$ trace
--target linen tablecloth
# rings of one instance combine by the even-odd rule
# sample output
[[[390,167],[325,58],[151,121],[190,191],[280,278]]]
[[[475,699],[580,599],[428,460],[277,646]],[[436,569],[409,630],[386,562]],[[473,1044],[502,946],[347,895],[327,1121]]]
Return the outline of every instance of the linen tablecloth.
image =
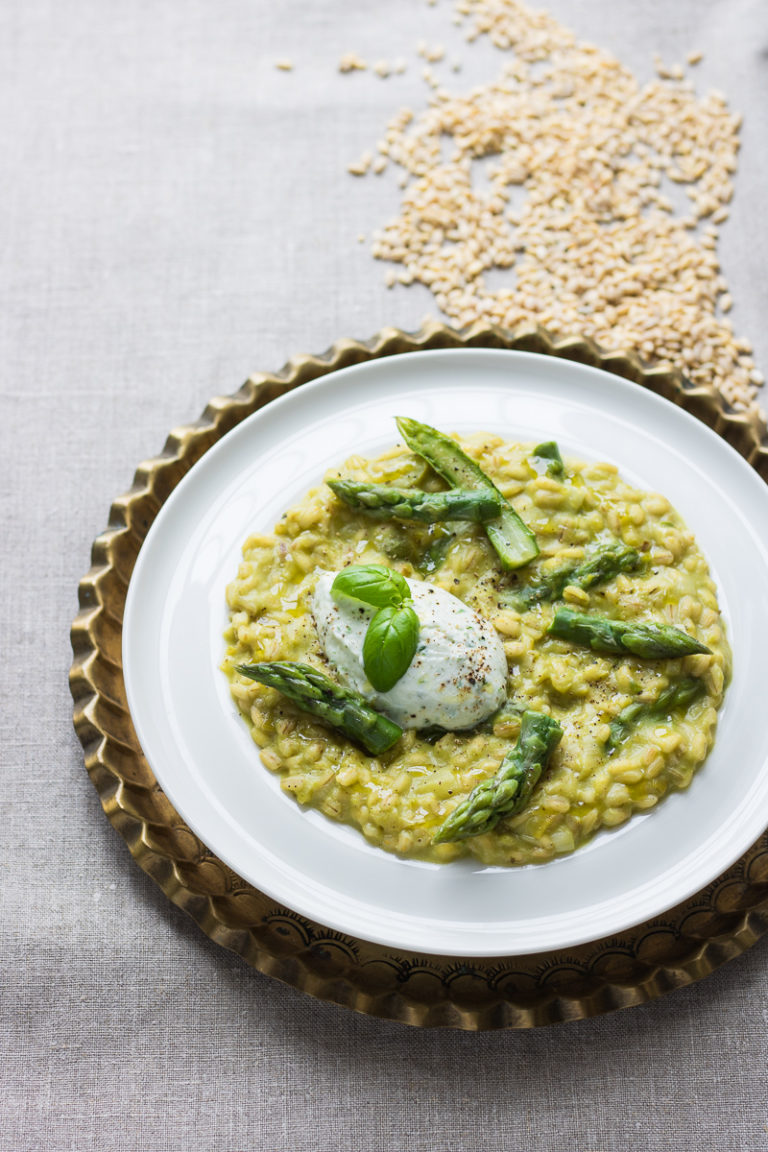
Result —
[[[106,524],[110,500],[129,486],[137,462],[158,452],[170,427],[194,419],[211,395],[234,391],[251,370],[278,368],[294,351],[321,351],[339,336],[368,337],[387,323],[413,329],[435,306],[425,288],[388,288],[369,250],[370,236],[397,208],[400,193],[394,178],[354,180],[346,165],[375,143],[387,119],[402,103],[425,106],[416,42],[442,43],[465,62],[457,86],[486,79],[489,46],[466,46],[447,2],[315,0],[184,0],[6,0],[0,9],[0,117],[3,145],[0,292],[3,596],[0,724],[3,738],[1,863],[0,1150],[266,1150],[270,1152],[541,1149],[545,1152],[660,1152],[685,1147],[737,1152],[768,1151],[768,940],[699,983],[638,1009],[525,1033],[473,1034],[411,1030],[321,1003],[259,974],[206,938],[141,872],[103,814],[71,726],[68,630],[92,539]],[[768,20],[764,0],[554,0],[549,10],[584,37],[614,52],[642,78],[651,76],[654,52],[674,61],[700,48],[697,84],[721,89],[745,116],[736,198],[719,249],[735,302],[733,323],[754,341],[758,364],[768,364],[765,192],[768,182]],[[371,61],[402,56],[410,63],[402,76],[340,75],[337,61],[352,50]]]

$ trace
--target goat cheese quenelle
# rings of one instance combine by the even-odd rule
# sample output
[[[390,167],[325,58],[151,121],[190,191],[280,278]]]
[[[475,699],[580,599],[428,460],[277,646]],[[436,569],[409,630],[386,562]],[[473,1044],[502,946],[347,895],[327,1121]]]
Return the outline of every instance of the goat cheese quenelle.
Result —
[[[613,464],[563,459],[556,443],[518,444],[484,432],[459,439],[404,417],[397,420],[403,443],[374,458],[354,457],[329,472],[324,483],[288,509],[272,533],[249,536],[237,575],[227,589],[229,616],[223,670],[267,769],[276,774],[286,795],[360,831],[370,843],[389,852],[445,863],[467,854],[493,866],[546,863],[657,804],[671,790],[686,789],[714,743],[718,711],[730,676],[731,655],[713,581],[695,539],[665,496],[627,485]]]
[[[331,667],[336,670],[343,683],[359,692],[377,709],[383,712],[404,729],[422,729],[433,726],[449,730],[470,729],[499,709],[507,697],[507,662],[501,638],[490,624],[452,594],[429,583],[407,580],[420,626],[417,651],[403,675],[390,690],[378,693],[368,680],[363,663],[363,645],[374,608],[333,599],[331,590],[336,574],[322,574],[317,581],[312,604],[319,641]]]

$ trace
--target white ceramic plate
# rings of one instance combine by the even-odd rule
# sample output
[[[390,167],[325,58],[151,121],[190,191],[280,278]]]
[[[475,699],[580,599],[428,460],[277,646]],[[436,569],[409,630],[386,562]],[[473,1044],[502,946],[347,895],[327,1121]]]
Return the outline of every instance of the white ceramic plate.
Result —
[[[339,371],[286,396],[247,419],[207,452],[165,503],[140,552],[129,589],[123,633],[124,669],[130,709],[141,745],[164,792],[201,840],[240,875],[291,909],[340,931],[396,948],[462,956],[513,955],[569,947],[614,933],[661,913],[705,886],[745,851],[768,823],[768,724],[764,723],[768,611],[768,488],[738,454],[695,418],[638,386],[591,368],[550,357],[509,351],[461,349],[394,356]],[[224,649],[225,587],[235,574],[244,538],[253,530],[270,530],[288,505],[322,480],[325,469],[354,453],[375,454],[397,441],[394,414],[409,415],[450,431],[490,430],[517,441],[555,439],[574,457],[612,460],[635,485],[665,493],[684,516],[710,562],[729,629],[735,671],[720,718],[716,747],[686,793],[672,794],[656,809],[598,837],[574,854],[543,865],[503,869],[464,860],[444,866],[401,859],[368,845],[359,832],[298,806],[264,767],[219,669]]]

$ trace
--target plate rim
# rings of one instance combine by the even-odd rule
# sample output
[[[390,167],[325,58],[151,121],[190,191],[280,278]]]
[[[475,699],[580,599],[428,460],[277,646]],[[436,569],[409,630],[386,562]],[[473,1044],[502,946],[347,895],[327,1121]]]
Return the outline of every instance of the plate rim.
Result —
[[[207,418],[213,417],[212,444],[228,429],[222,425],[239,423],[255,400],[267,402],[277,393],[291,391],[307,379],[318,377],[350,360],[374,359],[379,355],[392,355],[399,351],[411,352],[423,347],[443,347],[452,340],[459,347],[503,347],[542,352],[592,364],[641,383],[661,394],[666,390],[676,396],[678,405],[683,407],[686,396],[707,408],[711,424],[726,425],[736,439],[746,437],[748,452],[761,474],[766,461],[760,423],[751,418],[727,412],[719,397],[708,394],[706,388],[686,389],[681,377],[665,370],[643,368],[634,358],[600,351],[591,342],[580,339],[556,342],[539,331],[506,335],[497,329],[475,329],[465,336],[437,324],[414,335],[388,331],[366,346],[350,340],[337,345],[330,356],[291,362],[282,376],[252,379],[233,397],[214,401],[206,412]],[[166,448],[182,449],[182,456],[201,456],[199,434],[204,428],[199,424],[172,435]],[[165,455],[158,460],[142,466],[137,474],[138,486],[154,487],[146,482],[158,478],[169,461]],[[126,513],[136,502],[136,488],[114,506],[119,524],[136,527]],[[78,619],[73,626],[73,644],[76,654],[83,638],[82,620]],[[73,666],[73,690],[83,687],[75,667]],[[254,392],[265,387],[269,395],[257,397]],[[94,555],[106,547],[107,541],[95,548]],[[194,460],[186,460],[186,470]],[[76,726],[82,738],[76,715]]]
[[[159,709],[156,723],[149,721],[147,711],[171,676],[159,677],[148,697],[143,683],[155,670],[154,651],[141,658],[145,630],[140,615],[145,612],[161,632],[172,603],[164,602],[162,618],[153,618],[151,598],[158,585],[153,563],[160,552],[160,576],[174,578],[184,565],[176,546],[164,564],[165,536],[178,534],[178,522],[193,505],[194,521],[211,522],[211,532],[220,535],[220,522],[211,512],[222,503],[221,476],[234,456],[240,486],[242,456],[264,447],[281,416],[290,442],[322,425],[327,427],[326,409],[335,422],[366,379],[371,384],[370,368],[379,375],[372,388],[374,395],[392,388],[399,404],[402,391],[434,395],[435,388],[398,383],[404,358],[396,355],[382,364],[357,365],[311,383],[309,392],[289,395],[250,417],[215,445],[175,489],[160,512],[139,555],[128,592],[123,633],[123,660],[129,706],[141,745],[165,793],[195,833],[233,869],[250,882],[307,917],[315,914],[336,931],[359,934],[387,948],[427,948],[460,957],[470,948],[474,955],[520,954],[530,950],[529,936],[535,949],[576,947],[597,935],[620,932],[692,895],[734,862],[766,826],[758,806],[738,803],[748,828],[727,837],[721,829],[710,833],[708,841],[717,861],[707,864],[700,842],[692,843],[676,865],[648,878],[634,877],[628,890],[608,896],[602,894],[582,909],[564,909],[545,917],[521,917],[464,926],[449,916],[429,918],[376,902],[352,887],[325,885],[301,857],[302,829],[291,839],[288,829],[279,842],[299,845],[273,861],[275,846],[262,845],[237,819],[225,818],[219,791],[210,791],[210,772],[188,772],[179,755],[180,773],[169,765],[177,754],[156,724],[174,727],[172,710]],[[525,377],[547,367],[547,361],[534,354],[509,350],[456,350],[425,353],[439,374],[444,359],[472,360],[482,390],[482,364],[487,363],[492,377],[507,357],[522,358],[523,364],[510,369],[510,379],[520,386],[525,404]],[[645,437],[655,442],[669,402],[638,390],[629,381],[614,382],[623,394],[610,414],[625,425],[634,406],[650,407]],[[677,409],[673,420],[707,443],[710,437],[732,464],[749,497],[754,475],[742,459],[687,413]],[[611,382],[604,373],[584,365],[568,365],[563,382],[549,385],[561,394],[576,390],[581,378],[584,390],[601,395]],[[768,757],[749,790],[768,800]],[[367,395],[350,409],[367,436],[369,403]],[[582,869],[585,857],[581,851],[558,862],[562,869],[572,860]],[[600,838],[599,845],[615,852],[615,834]],[[540,882],[551,885],[555,861],[551,862]],[[372,869],[390,867],[375,854],[369,861]],[[312,460],[312,473],[334,463],[330,458],[323,463]],[[531,870],[525,869],[521,884],[536,884]],[[418,873],[415,887],[431,885],[428,876]],[[586,402],[577,394],[573,417]],[[295,813],[284,811],[288,825],[295,824]],[[492,378],[487,391],[498,394],[499,386]],[[239,528],[236,545],[239,554],[244,529]],[[307,426],[306,415],[311,394],[315,394]],[[274,428],[262,432],[262,424],[271,420]],[[259,790],[269,787],[264,780],[256,781]],[[459,391],[453,383],[445,385],[450,393]],[[212,487],[213,497],[207,497],[206,483]],[[768,495],[761,489],[754,503]],[[211,749],[203,763],[213,763]],[[637,832],[640,822],[633,820],[630,827]],[[190,745],[186,757],[197,756]],[[406,883],[395,874],[395,884]],[[185,600],[189,585],[183,582]],[[196,546],[207,545],[206,536]]]

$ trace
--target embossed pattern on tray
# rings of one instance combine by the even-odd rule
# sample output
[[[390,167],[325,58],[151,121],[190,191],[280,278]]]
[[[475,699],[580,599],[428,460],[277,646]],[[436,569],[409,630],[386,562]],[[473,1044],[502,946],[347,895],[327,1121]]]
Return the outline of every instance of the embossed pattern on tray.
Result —
[[[74,656],[70,676],[75,728],[84,750],[85,763],[107,816],[145,872],[218,943],[240,954],[250,965],[308,993],[365,1013],[413,1025],[470,1029],[523,1028],[586,1017],[643,1002],[703,977],[753,944],[768,927],[768,832],[716,882],[664,915],[622,934],[565,951],[511,958],[463,958],[398,952],[330,930],[274,903],[218,860],[182,821],[160,789],[138,744],[127,705],[121,665],[122,617],[128,585],[141,544],[165,499],[198,459],[231,428],[276,397],[337,369],[382,357],[436,348],[487,347],[529,351],[584,363],[632,380],[689,411],[729,442],[768,483],[768,444],[763,423],[756,415],[733,412],[713,388],[693,387],[677,372],[645,365],[635,355],[604,351],[585,337],[556,339],[538,327],[511,332],[481,324],[459,331],[431,321],[414,334],[387,328],[369,341],[341,340],[322,356],[296,356],[277,374],[254,374],[234,396],[214,398],[196,423],[172,431],[161,455],[139,465],[131,490],[112,504],[108,528],[93,542],[92,567],[79,586],[80,610],[70,631]]]

